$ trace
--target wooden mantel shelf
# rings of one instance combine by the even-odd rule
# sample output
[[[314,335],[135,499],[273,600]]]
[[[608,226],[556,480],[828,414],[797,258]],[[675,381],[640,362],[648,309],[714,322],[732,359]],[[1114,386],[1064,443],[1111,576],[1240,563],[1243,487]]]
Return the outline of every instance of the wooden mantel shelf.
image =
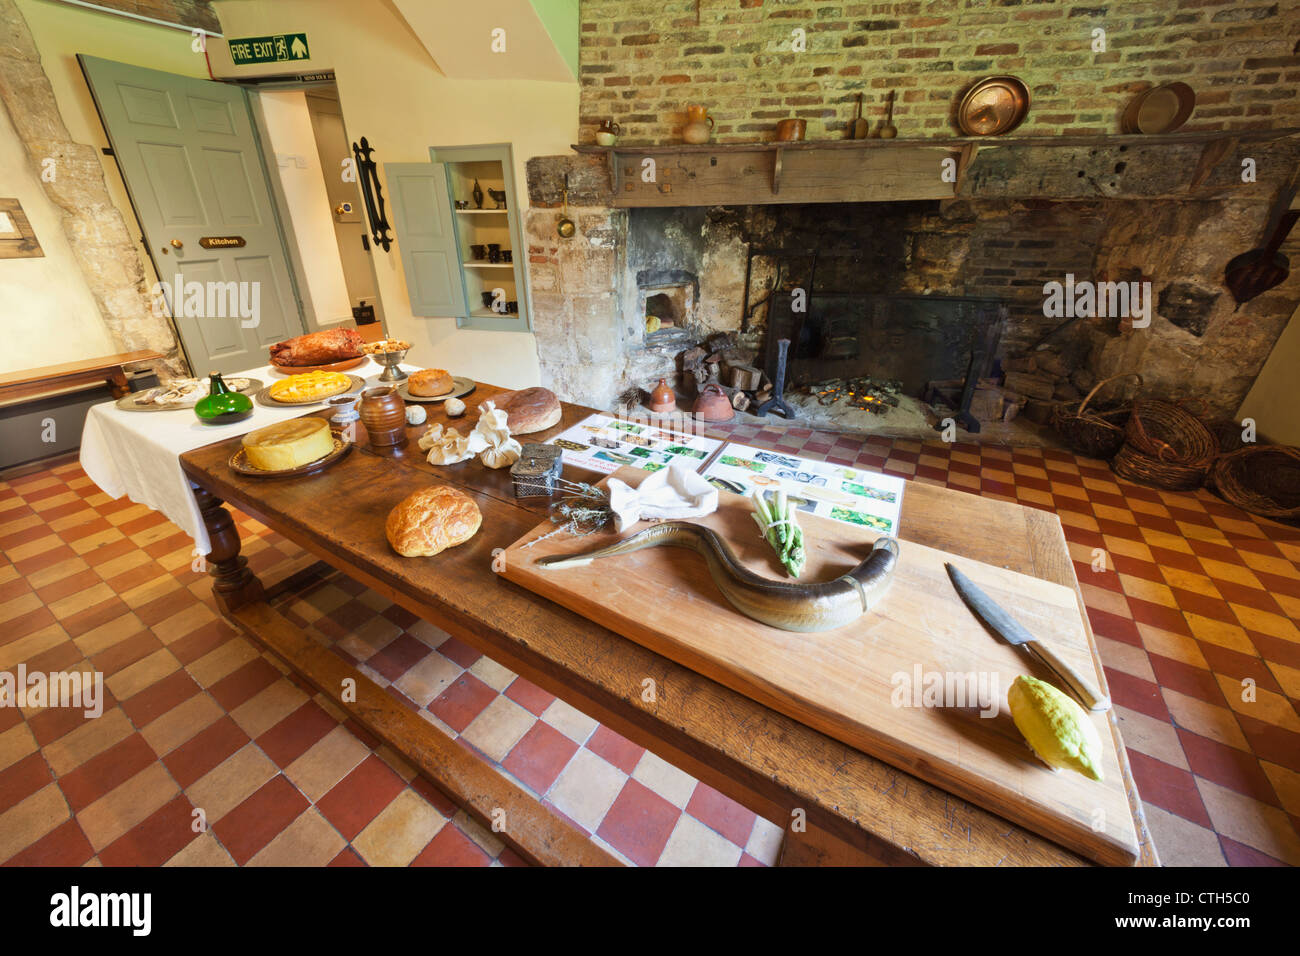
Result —
[[[1220,195],[1240,184],[1240,158],[1278,149],[1289,154],[1275,168],[1292,167],[1300,152],[1300,128],[1197,131],[1150,135],[1134,134],[925,138],[651,145],[572,145],[575,153],[603,157],[609,173],[613,207],[725,205],[807,202],[857,202],[940,199],[977,195],[988,198],[1163,198]]]
[[[1127,134],[1008,136],[958,136],[927,138],[800,141],[794,142],[756,142],[652,145],[620,144],[611,147],[589,144],[577,144],[570,146],[575,152],[649,155],[818,149],[903,149],[919,147],[942,148],[954,151],[969,143],[983,147],[1010,146],[1139,146],[1170,144],[1202,144],[1209,141],[1235,139],[1242,142],[1280,139],[1300,135],[1300,128],[1197,131],[1160,134]]]

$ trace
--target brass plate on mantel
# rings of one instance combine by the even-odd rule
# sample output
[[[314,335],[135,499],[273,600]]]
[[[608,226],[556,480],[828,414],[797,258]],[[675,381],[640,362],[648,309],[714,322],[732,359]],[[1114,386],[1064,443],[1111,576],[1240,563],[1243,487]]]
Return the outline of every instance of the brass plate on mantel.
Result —
[[[1001,135],[1014,129],[1022,122],[1028,111],[1030,103],[1029,90],[1021,80],[1012,76],[990,76],[979,81],[966,92],[957,110],[957,124],[962,134],[970,136],[990,136]]]

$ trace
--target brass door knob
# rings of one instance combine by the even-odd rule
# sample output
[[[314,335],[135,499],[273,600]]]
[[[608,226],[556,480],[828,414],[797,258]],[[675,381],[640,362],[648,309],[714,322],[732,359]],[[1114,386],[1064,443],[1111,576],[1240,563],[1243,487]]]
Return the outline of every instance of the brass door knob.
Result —
[[[174,238],[170,240],[170,245],[174,248],[179,249],[183,247],[183,241]]]

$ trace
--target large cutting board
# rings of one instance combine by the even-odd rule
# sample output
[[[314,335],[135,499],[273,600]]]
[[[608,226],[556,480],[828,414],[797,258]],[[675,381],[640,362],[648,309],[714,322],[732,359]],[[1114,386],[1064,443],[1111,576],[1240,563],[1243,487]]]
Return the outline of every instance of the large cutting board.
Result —
[[[503,576],[724,685],[1102,863],[1130,865],[1137,859],[1137,840],[1106,715],[1091,714],[1105,747],[1104,782],[1046,768],[1029,751],[1006,709],[1006,691],[1018,674],[1051,678],[1032,658],[989,634],[957,596],[943,566],[950,559],[1039,638],[1048,642],[1081,674],[1096,675],[1075,593],[1066,587],[903,540],[892,586],[877,610],[838,630],[811,634],[792,633],[758,623],[733,610],[712,582],[702,557],[680,548],[653,548],[565,570],[535,568],[539,557],[603,547],[622,536],[611,532],[577,538],[564,533],[525,547],[555,527],[547,521],[513,544],[505,554]],[[808,554],[804,581],[832,580],[867,556],[874,533],[838,522],[801,514]],[[748,500],[722,491],[719,511],[698,521],[721,533],[745,565],[773,579],[785,578],[772,550],[759,538]],[[996,716],[980,716],[979,704],[924,706],[927,674],[977,676],[997,704]]]

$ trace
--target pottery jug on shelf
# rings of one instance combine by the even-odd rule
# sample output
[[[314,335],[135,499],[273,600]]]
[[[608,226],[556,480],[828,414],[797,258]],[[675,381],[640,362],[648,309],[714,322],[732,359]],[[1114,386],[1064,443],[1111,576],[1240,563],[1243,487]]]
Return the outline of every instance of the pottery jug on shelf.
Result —
[[[666,379],[661,378],[656,388],[652,391],[650,399],[650,411],[659,414],[665,414],[673,412],[676,408],[675,396],[672,388],[667,385]]]
[[[595,135],[598,144],[602,146],[612,146],[617,142],[617,137],[621,132],[621,128],[619,124],[609,119],[605,119],[598,127]]]
[[[734,410],[723,389],[717,383],[709,383],[702,388],[695,402],[694,411],[696,418],[707,421],[720,422],[730,421],[734,416]]]
[[[484,194],[477,179],[475,179],[472,192],[471,194],[477,209],[483,209]]]
[[[686,109],[687,121],[683,128],[683,140],[689,144],[703,144],[709,141],[714,124],[714,119],[708,115],[706,107],[698,105],[689,105]]]

